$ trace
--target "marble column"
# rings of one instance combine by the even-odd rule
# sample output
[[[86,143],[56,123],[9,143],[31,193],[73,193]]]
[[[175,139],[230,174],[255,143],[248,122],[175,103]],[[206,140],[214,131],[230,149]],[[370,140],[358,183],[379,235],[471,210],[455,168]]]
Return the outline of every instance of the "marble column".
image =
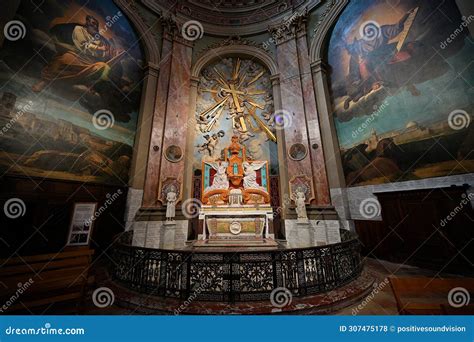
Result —
[[[168,97],[168,103],[164,128],[163,150],[161,160],[160,184],[168,179],[176,179],[181,186],[179,199],[183,199],[183,184],[185,176],[185,164],[187,153],[186,136],[190,97],[192,46],[184,38],[178,39],[175,37],[173,44],[171,70]],[[171,146],[177,146],[181,149],[182,155],[180,161],[173,161],[166,157],[166,149]]]
[[[350,219],[349,203],[347,198],[345,178],[343,172],[342,163],[335,125],[333,118],[332,108],[327,81],[328,66],[321,60],[311,63],[311,69],[316,97],[316,102],[318,110],[322,136],[322,144],[325,156],[327,171],[328,169],[328,178],[332,201],[341,219]]]
[[[291,182],[302,176],[311,188],[311,197],[306,199],[312,206],[330,207],[330,201],[324,156],[321,146],[320,126],[317,114],[313,88],[309,68],[309,58],[306,40],[306,12],[292,17],[291,21],[282,23],[281,25],[269,28],[277,44],[277,61],[280,72],[281,109],[290,116],[291,125],[283,130],[284,140],[286,149],[284,158],[287,162],[288,187],[291,192]],[[307,154],[302,160],[294,160],[288,157],[288,151],[292,145],[297,143],[305,146]]]
[[[156,95],[159,70],[159,66],[149,62],[146,68],[141,99],[141,105],[134,146],[134,150],[130,174],[129,186],[133,189],[138,189],[142,190],[144,187],[150,141],[151,130],[154,114],[155,101],[147,101],[147,99],[153,99]]]
[[[143,207],[154,207],[158,205],[157,196],[162,150],[163,133],[166,110],[171,64],[172,41],[168,34],[163,37],[162,55],[160,65],[160,72],[156,91],[154,112],[151,130],[147,169],[144,190]]]
[[[196,136],[195,128],[197,124],[195,112],[199,82],[199,78],[195,77],[191,77],[190,84],[190,97],[188,115],[187,120],[184,126],[185,131],[184,133],[187,137],[187,145],[186,149],[187,153],[185,156],[185,174],[183,194],[183,200],[185,200],[192,197],[193,193],[193,174],[194,144]]]
[[[144,191],[143,208],[154,208],[164,206],[159,197],[160,183],[167,178],[176,178],[179,183],[183,185],[184,165],[184,159],[174,163],[165,157],[166,148],[172,145],[180,147],[184,156],[186,152],[186,135],[182,133],[183,123],[187,118],[189,107],[191,62],[192,52],[192,44],[181,37],[176,24],[170,19],[163,19],[164,28],[162,54],[156,95],[156,99],[151,134],[146,177]]]
[[[298,60],[300,69],[301,81],[303,93],[303,100],[305,108],[306,122],[308,134],[309,147],[309,152],[312,168],[313,180],[316,193],[315,204],[319,206],[327,206],[331,204],[326,167],[325,158],[322,146],[320,125],[316,105],[315,95],[311,73],[309,54],[307,39],[306,30],[301,30],[297,35]]]

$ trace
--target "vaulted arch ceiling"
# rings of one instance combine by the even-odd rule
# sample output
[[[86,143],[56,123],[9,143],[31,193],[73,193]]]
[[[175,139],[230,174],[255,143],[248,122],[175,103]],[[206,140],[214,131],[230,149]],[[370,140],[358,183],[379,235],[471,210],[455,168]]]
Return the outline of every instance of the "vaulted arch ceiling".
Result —
[[[145,5],[161,15],[166,16],[171,14],[175,15],[180,21],[193,20],[199,21],[204,27],[204,31],[208,34],[225,36],[234,35],[247,35],[267,31],[268,27],[278,22],[290,14],[299,9],[307,8],[310,10],[320,3],[320,0],[206,0],[141,0]]]

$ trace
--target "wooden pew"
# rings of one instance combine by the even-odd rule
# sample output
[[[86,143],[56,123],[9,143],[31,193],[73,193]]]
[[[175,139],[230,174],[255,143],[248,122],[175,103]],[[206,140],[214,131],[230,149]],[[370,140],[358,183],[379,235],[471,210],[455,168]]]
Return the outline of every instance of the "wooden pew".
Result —
[[[453,288],[460,287],[464,288],[469,292],[472,300],[474,293],[474,278],[440,278],[418,277],[389,277],[390,282],[397,305],[399,314],[404,315],[437,315],[446,314],[442,307],[450,306],[448,300],[448,294]]]
[[[64,252],[12,258],[0,260],[0,313],[10,314],[15,312],[34,313],[67,313],[80,311],[82,300],[86,294],[87,285],[94,283],[94,278],[89,275],[89,268],[94,251],[86,247],[67,248]]]

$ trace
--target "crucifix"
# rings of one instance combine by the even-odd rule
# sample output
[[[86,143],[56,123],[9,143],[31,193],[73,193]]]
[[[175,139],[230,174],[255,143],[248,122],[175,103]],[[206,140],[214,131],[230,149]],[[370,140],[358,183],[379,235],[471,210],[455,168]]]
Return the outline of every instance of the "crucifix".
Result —
[[[241,60],[237,59],[230,77],[226,77],[223,73],[216,68],[213,69],[215,74],[215,81],[218,86],[213,89],[203,89],[203,91],[215,94],[216,103],[199,114],[200,121],[206,124],[204,131],[210,132],[222,113],[226,105],[229,109],[229,115],[231,116],[234,128],[238,129],[242,132],[247,132],[249,127],[254,131],[258,131],[263,130],[272,141],[276,142],[276,137],[272,130],[257,116],[257,108],[263,110],[266,105],[258,103],[254,96],[263,95],[267,92],[251,87],[264,75],[264,71],[260,72],[248,82],[245,82],[248,76],[245,72],[241,71]],[[256,127],[252,123],[252,119],[256,123]]]

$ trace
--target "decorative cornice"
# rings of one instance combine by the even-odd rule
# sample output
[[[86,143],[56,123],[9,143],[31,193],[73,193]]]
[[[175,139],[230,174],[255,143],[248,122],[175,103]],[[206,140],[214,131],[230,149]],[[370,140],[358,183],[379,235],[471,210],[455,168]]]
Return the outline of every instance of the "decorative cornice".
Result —
[[[306,34],[306,29],[308,14],[308,10],[306,7],[303,11],[294,13],[289,17],[283,20],[280,24],[268,27],[268,30],[276,44],[280,44],[286,41],[293,39],[298,36]]]

